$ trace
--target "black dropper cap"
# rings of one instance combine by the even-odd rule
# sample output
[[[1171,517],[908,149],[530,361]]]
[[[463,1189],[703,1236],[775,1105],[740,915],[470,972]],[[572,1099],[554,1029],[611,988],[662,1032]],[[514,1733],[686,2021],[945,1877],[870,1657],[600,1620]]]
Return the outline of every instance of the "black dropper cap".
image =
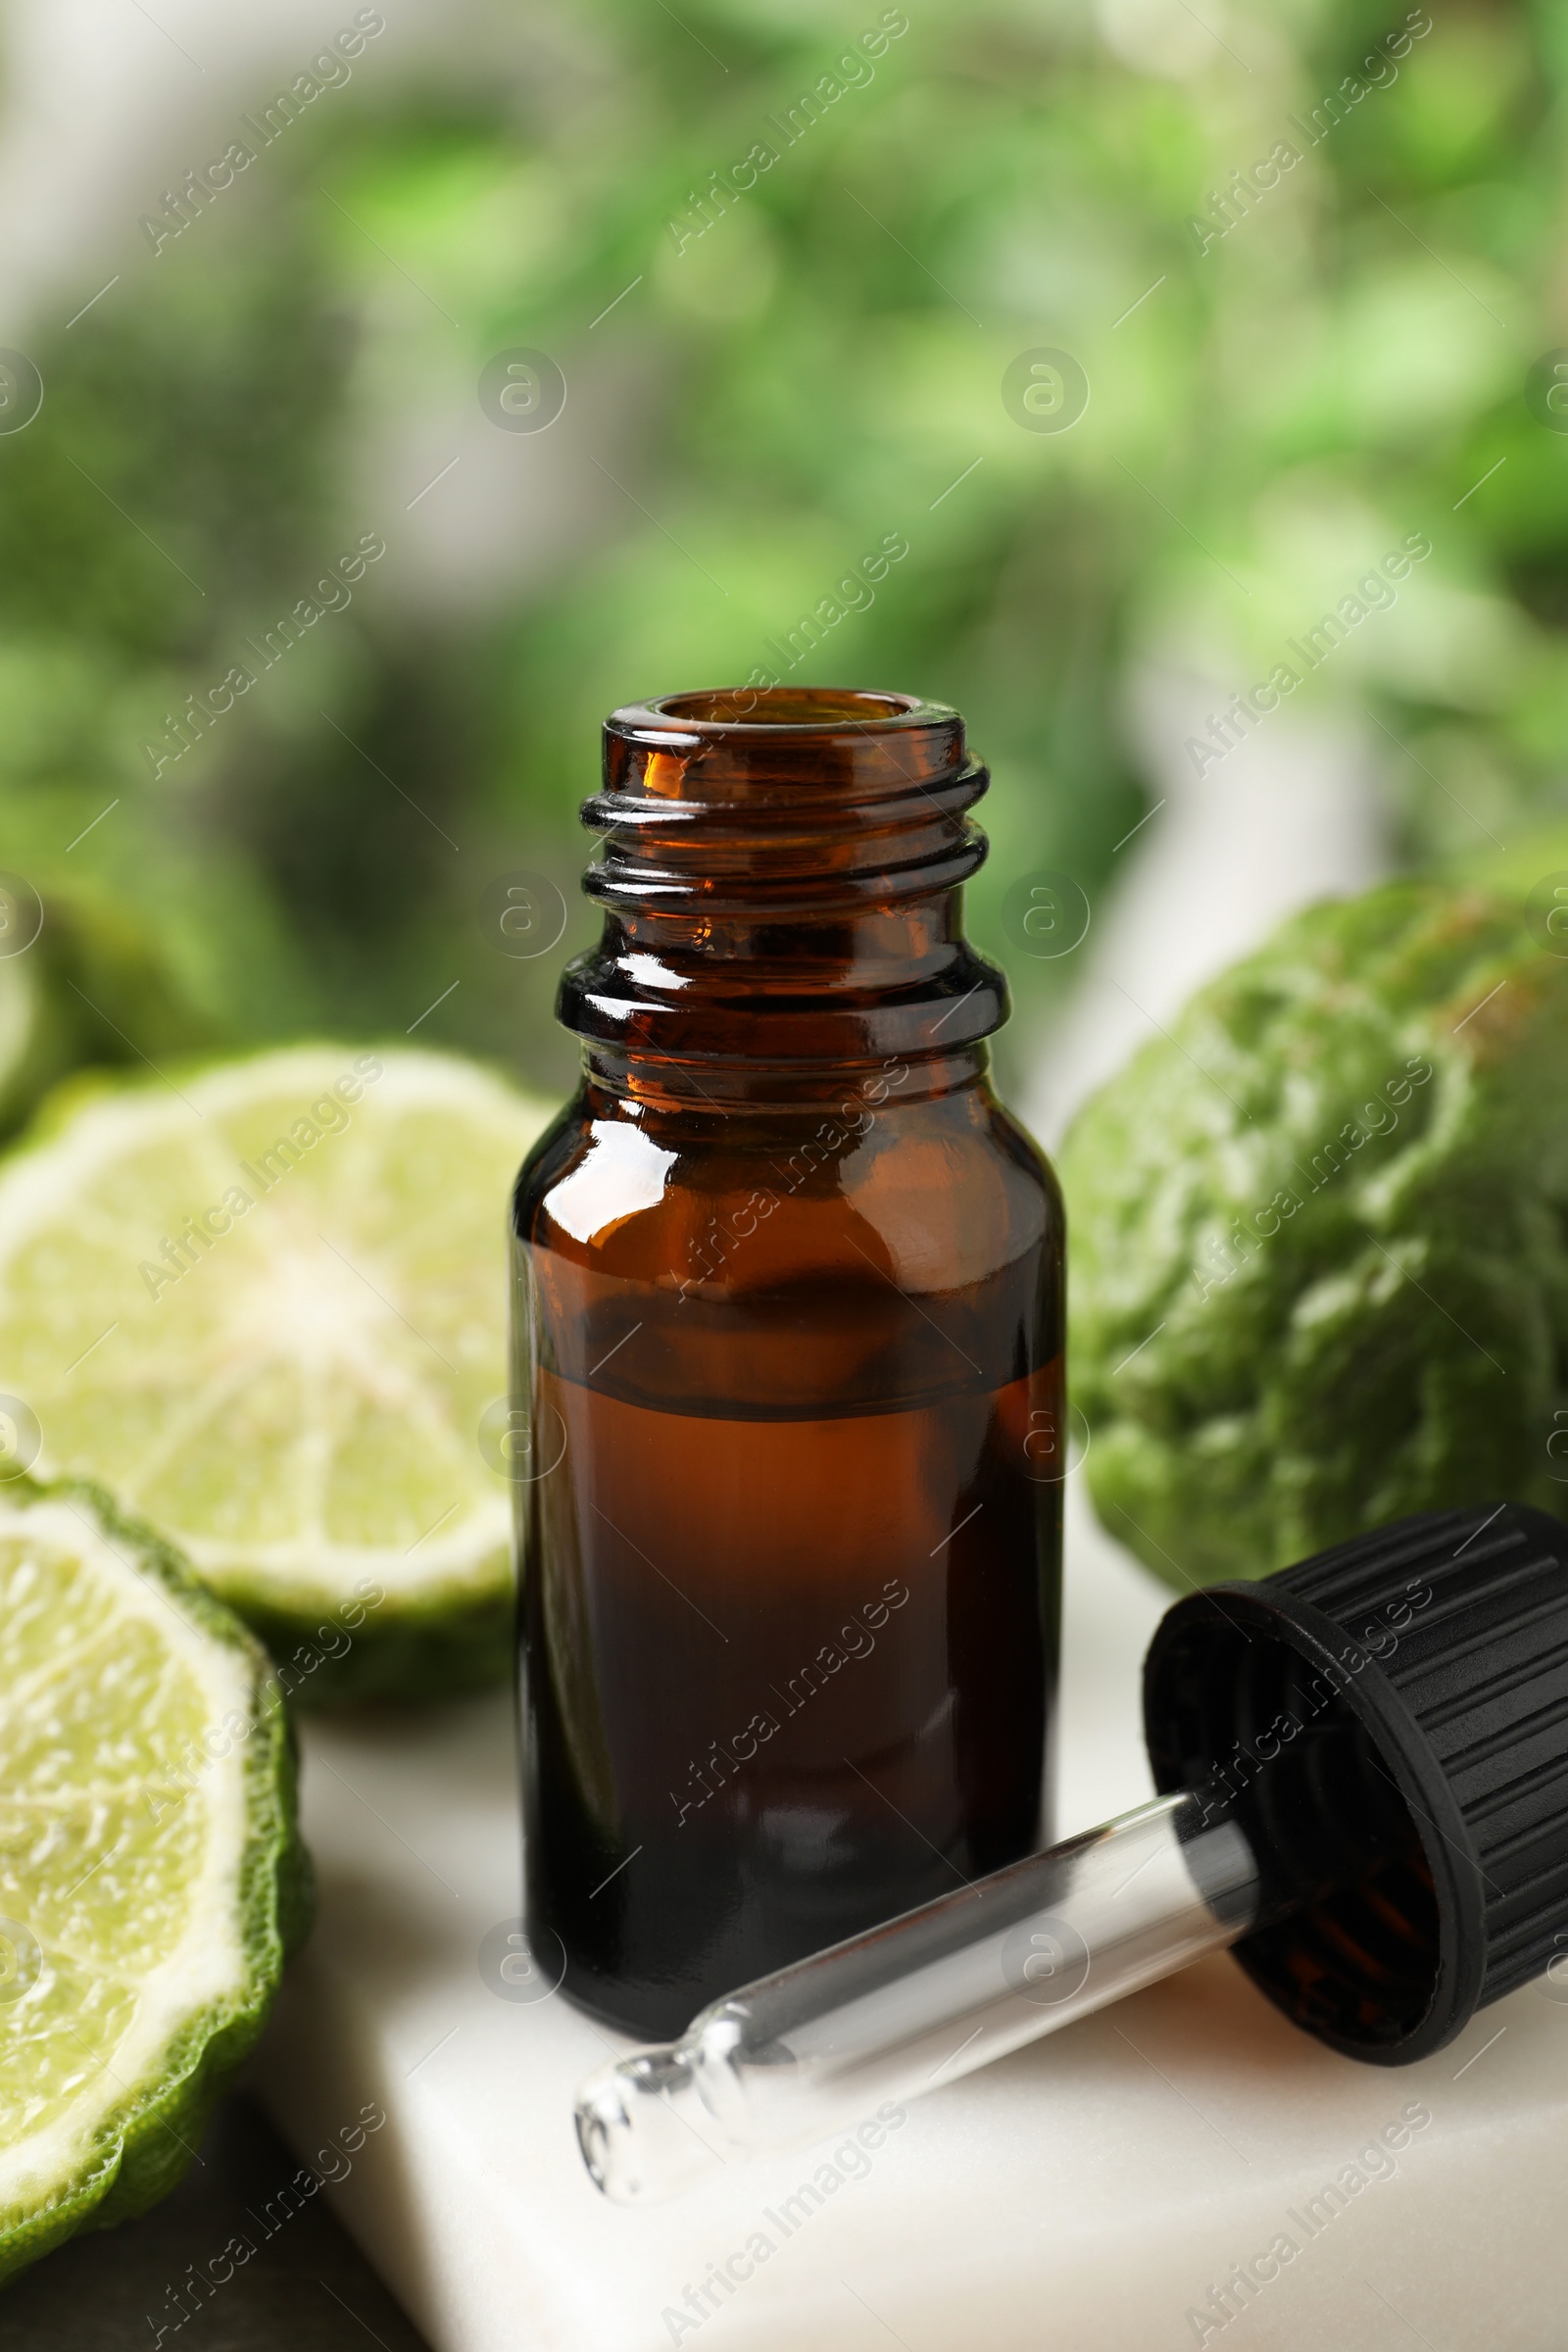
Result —
[[[1213,1816],[1238,1818],[1261,1860],[1274,1918],[1236,1945],[1236,1955],[1264,1992],[1300,2027],[1350,2057],[1395,2065],[1423,2057],[1453,2040],[1476,2011],[1538,1975],[1568,1941],[1568,1528],[1541,1509],[1505,1504],[1421,1514],[1346,1543],[1257,1582],[1217,1585],[1177,1602],[1156,1631],[1145,1667],[1145,1731],[1159,1790],[1203,1789]]]

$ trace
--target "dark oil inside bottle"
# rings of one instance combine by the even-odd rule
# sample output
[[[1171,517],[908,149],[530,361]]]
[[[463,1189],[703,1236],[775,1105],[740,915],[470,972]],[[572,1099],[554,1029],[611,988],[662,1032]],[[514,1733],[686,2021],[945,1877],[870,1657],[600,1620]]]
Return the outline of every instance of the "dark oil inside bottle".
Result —
[[[642,2034],[671,2035],[719,1993],[938,1895],[1037,1848],[1054,1684],[1059,1567],[1059,1358],[1023,1372],[1033,1334],[1006,1328],[1007,1302],[1030,1285],[993,1280],[916,1309],[884,1279],[787,1283],[736,1310],[640,1284],[611,1285],[549,1263],[536,1309],[568,1359],[538,1372],[524,1637],[530,1659],[527,1853],[530,1930],[539,1958],[582,2004]]]

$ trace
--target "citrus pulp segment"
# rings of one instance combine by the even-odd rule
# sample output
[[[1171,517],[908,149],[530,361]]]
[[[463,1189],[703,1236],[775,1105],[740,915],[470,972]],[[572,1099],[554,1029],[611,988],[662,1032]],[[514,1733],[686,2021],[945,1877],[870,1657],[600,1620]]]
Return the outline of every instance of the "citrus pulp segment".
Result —
[[[549,1113],[478,1066],[437,1054],[309,1045],[162,1080],[64,1090],[0,1173],[0,1387],[36,1418],[41,1475],[90,1475],[172,1537],[203,1579],[265,1635],[302,1704],[347,1695],[433,1691],[497,1678],[509,1650],[511,1488],[498,1452],[481,1452],[478,1424],[507,1391],[505,1208],[515,1167]]]

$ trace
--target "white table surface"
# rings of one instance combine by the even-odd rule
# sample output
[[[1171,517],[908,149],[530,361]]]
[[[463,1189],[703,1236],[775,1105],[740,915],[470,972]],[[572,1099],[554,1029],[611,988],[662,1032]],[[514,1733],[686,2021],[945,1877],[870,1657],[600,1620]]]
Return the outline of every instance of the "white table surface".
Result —
[[[319,1926],[289,1978],[251,2083],[306,2162],[372,2103],[387,2116],[327,2195],[438,2352],[642,2352],[698,2341],[710,2352],[1162,2352],[1189,2344],[1390,2352],[1561,2352],[1568,2339],[1568,2005],[1532,1986],[1477,2017],[1455,2048],[1413,2068],[1383,2070],[1339,2059],[1285,2025],[1223,1955],[913,2104],[861,2178],[851,2178],[787,2237],[765,2219],[839,2144],[732,2168],[675,2204],[630,2212],[603,2202],[582,2171],[570,2123],[573,2090],[619,2044],[556,1995],[533,2007],[501,2000],[480,1978],[480,1938],[518,1910],[519,1837],[509,1704],[500,1696],[434,1711],[307,1725],[304,1806],[322,1887]],[[1137,1665],[1166,1596],[1075,1507],[1070,1512],[1061,1829],[1088,1826],[1150,1792],[1137,1726]],[[1432,2117],[1396,2159],[1312,2234],[1294,2217],[1413,2100]],[[760,2229],[775,2242],[749,2279],[697,2322],[683,2298]],[[1210,2291],[1284,2232],[1298,2251],[1228,2318]]]

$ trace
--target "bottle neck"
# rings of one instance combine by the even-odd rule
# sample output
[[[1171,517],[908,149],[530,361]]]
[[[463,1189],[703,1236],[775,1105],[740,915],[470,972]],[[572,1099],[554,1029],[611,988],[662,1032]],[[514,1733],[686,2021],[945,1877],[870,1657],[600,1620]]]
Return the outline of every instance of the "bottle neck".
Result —
[[[961,886],[985,858],[985,841],[967,813],[987,787],[987,770],[967,756],[957,713],[907,698],[779,688],[671,699],[616,712],[607,724],[604,788],[582,813],[606,834],[603,858],[584,880],[606,914],[600,945],[566,967],[557,1011],[607,1072],[667,1073],[683,1064],[703,1086],[721,1072],[768,1072],[776,1087],[798,1076],[820,1099],[822,1072],[870,1071],[887,1062],[960,1057],[1003,1023],[1008,1008],[1003,976],[970,949],[961,932]]]
[[[651,1055],[587,1041],[583,1048],[583,1077],[590,1108],[612,1113],[617,1105],[662,1118],[700,1117],[712,1112],[787,1120],[831,1108],[855,1131],[858,1132],[868,1112],[905,1108],[988,1081],[990,1056],[983,1043],[946,1054],[911,1054],[826,1064],[740,1062]]]

